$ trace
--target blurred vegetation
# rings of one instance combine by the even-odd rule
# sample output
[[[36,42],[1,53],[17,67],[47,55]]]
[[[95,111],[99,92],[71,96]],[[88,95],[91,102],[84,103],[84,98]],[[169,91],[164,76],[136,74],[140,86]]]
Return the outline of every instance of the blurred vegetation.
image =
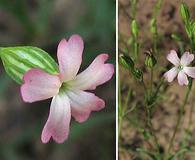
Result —
[[[105,100],[107,105],[105,109],[98,113],[93,113],[88,121],[82,124],[78,124],[72,119],[71,129],[69,139],[60,145],[51,142],[46,145],[42,144],[40,140],[40,135],[47,118],[49,110],[50,100],[31,104],[27,104],[21,101],[18,85],[6,75],[1,64],[0,91],[0,155],[0,160],[29,160],[33,159],[42,160],[59,160],[63,159],[70,160],[84,159],[103,160],[108,159],[110,160],[115,159],[115,79],[100,87],[96,90],[96,94]],[[87,67],[96,56],[102,52],[110,54],[110,63],[115,63],[115,1],[111,0],[26,0],[14,0],[10,1],[4,0],[0,0],[0,46],[13,46],[30,45],[39,47],[50,53],[56,60],[56,53],[57,45],[61,38],[69,38],[69,36],[76,33],[81,35],[85,42],[85,48],[83,58],[82,70]]]

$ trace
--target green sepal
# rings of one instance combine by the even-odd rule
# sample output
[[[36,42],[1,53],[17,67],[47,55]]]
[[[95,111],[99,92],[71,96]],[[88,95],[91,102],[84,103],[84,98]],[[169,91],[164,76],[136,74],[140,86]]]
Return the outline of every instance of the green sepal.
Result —
[[[25,73],[29,70],[33,68],[39,68],[50,74],[57,74],[59,73],[57,64],[54,60],[48,53],[41,49],[36,47],[27,46],[21,47],[11,47],[1,48],[0,53],[1,58],[6,72],[11,78],[19,84],[22,84],[23,82],[23,77]]]
[[[147,55],[145,61],[145,65],[150,68],[154,67],[156,65],[157,61],[155,57],[153,56],[155,55]]]
[[[134,69],[134,63],[132,59],[128,56],[121,54],[119,57],[119,63],[125,68],[131,71],[132,70]]]
[[[133,71],[132,69],[132,73],[134,77],[140,81],[144,80],[143,79],[143,73],[140,69],[136,68],[135,67]]]

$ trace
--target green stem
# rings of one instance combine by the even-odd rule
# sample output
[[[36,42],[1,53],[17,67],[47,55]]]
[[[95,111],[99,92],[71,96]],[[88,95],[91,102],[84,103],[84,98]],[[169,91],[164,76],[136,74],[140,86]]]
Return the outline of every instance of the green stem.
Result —
[[[152,96],[153,88],[153,67],[151,67],[151,73],[150,86],[150,96]]]
[[[181,122],[182,118],[184,114],[184,108],[188,100],[191,89],[191,87],[188,87],[187,91],[185,95],[185,97],[183,103],[180,108],[180,112],[177,120],[176,127],[175,128],[169,144],[168,151],[167,152],[169,156],[171,150],[172,149],[174,140],[177,132],[179,128],[179,126]]]
[[[160,146],[158,142],[158,140],[154,132],[154,130],[152,124],[152,119],[151,115],[150,106],[146,106],[147,116],[147,127],[149,130],[154,140],[157,151],[160,153],[160,149],[159,151]]]
[[[121,95],[120,80],[120,75],[118,75],[119,80],[118,81],[118,99],[119,103],[118,101],[119,106],[117,107],[119,107],[118,110],[119,116],[118,114],[119,119],[118,120],[119,122],[118,123],[119,127],[118,138],[119,143],[120,141],[121,130],[122,118],[122,113],[121,115],[122,109]]]

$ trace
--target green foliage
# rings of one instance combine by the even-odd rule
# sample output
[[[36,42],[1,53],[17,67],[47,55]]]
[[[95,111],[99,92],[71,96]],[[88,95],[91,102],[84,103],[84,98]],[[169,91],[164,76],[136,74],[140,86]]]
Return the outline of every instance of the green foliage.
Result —
[[[137,20],[133,20],[131,24],[131,30],[134,37],[137,38],[138,34],[138,25],[136,21]]]
[[[132,40],[131,44],[133,55],[134,60],[136,61],[138,57],[140,44],[139,44],[138,40],[138,36],[139,32],[137,21],[135,19],[131,22],[131,26]]]
[[[184,3],[182,3],[180,9],[181,17],[184,22],[184,23],[188,24],[190,19],[190,14],[188,6]]]
[[[179,42],[182,41],[182,37],[180,35],[176,34],[171,34],[171,38],[174,39],[174,40]]]
[[[157,21],[154,17],[150,22],[150,32],[153,34],[157,34]]]
[[[13,47],[1,48],[0,53],[0,55],[2,59],[4,67],[8,75],[19,84],[22,84],[23,80],[23,76],[29,69],[34,68],[38,68],[42,69],[47,72],[51,74],[57,74],[58,72],[58,68],[56,63],[53,59],[48,53],[37,47],[26,46],[24,47]]]

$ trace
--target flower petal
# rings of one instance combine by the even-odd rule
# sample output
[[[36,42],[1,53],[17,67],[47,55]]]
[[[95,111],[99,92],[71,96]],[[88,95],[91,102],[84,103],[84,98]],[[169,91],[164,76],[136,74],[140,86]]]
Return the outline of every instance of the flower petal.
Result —
[[[50,139],[51,137],[58,143],[62,143],[67,139],[69,132],[69,128],[71,117],[71,112],[70,105],[68,97],[64,94],[59,94],[61,95],[57,95],[52,99],[51,106],[49,116],[49,117],[44,127],[42,132],[41,139],[43,143],[47,143]]]
[[[184,67],[184,69],[183,69],[185,73],[189,76],[193,78],[195,78],[195,67]]]
[[[186,52],[182,55],[181,60],[181,64],[185,66],[189,65],[194,59],[194,55],[189,53],[190,52]]]
[[[82,55],[84,47],[84,44],[82,38],[78,35],[72,35],[68,41],[68,43],[65,39],[61,40],[58,46],[57,54],[59,65],[60,72],[61,78],[63,82],[73,79],[76,75],[80,67],[82,59]]]
[[[57,94],[61,85],[61,83],[59,77],[56,75],[51,75],[45,72],[40,69],[32,69],[30,70],[24,74],[23,81],[24,79],[24,83],[21,87],[21,93],[22,97],[25,102],[33,102],[50,98]]]
[[[102,54],[98,56],[97,56],[87,69],[83,71],[83,72],[76,76],[76,77],[72,82],[71,80],[70,85],[72,85],[72,87],[77,89],[80,90],[92,90],[96,88],[96,86],[100,85],[106,82],[111,79],[113,74],[114,74],[114,66],[111,64],[105,64],[105,62],[108,58],[108,55],[106,54]]]
[[[180,59],[179,59],[176,51],[175,50],[171,50],[169,54],[167,56],[167,60],[169,61],[176,66],[179,66],[180,62]]]
[[[71,109],[71,113],[75,120],[81,123],[87,120],[92,110],[93,111],[98,111],[105,107],[105,102],[103,100],[96,96],[92,93],[81,91],[68,91],[67,94],[70,100]]]
[[[178,74],[178,70],[177,67],[174,67],[168,71],[164,74],[165,79],[169,82],[172,82],[177,75]]]
[[[184,85],[188,85],[188,79],[185,73],[183,72],[185,71],[180,71],[178,74],[178,81],[179,85],[183,86]]]

